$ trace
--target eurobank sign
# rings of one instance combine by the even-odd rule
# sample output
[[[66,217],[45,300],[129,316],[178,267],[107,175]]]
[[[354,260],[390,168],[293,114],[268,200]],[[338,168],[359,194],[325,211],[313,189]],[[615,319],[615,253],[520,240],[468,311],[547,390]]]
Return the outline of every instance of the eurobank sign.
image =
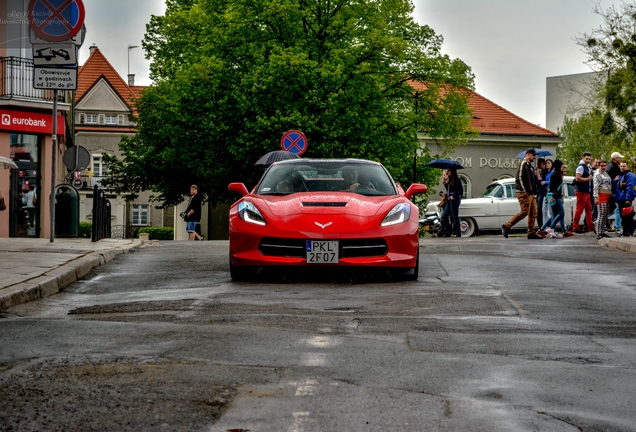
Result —
[[[27,133],[44,134],[51,135],[53,126],[52,118],[52,114],[23,111],[0,109],[0,130]],[[57,125],[57,135],[65,135],[65,120],[63,116],[59,115]]]

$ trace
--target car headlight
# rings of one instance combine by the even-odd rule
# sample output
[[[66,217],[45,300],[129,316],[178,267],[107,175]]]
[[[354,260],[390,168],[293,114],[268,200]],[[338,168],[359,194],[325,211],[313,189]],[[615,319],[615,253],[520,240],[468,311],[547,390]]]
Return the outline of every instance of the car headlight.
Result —
[[[407,203],[401,203],[392,208],[386,216],[381,224],[383,226],[388,226],[397,224],[405,222],[410,219],[411,206]]]
[[[244,201],[238,204],[238,214],[241,219],[247,222],[252,223],[259,225],[266,225],[266,221],[258,209],[252,203],[247,201]]]

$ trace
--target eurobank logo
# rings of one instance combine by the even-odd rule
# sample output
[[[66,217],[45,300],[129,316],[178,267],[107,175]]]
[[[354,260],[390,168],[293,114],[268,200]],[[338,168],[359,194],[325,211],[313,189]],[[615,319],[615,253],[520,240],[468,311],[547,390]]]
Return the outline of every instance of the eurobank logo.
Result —
[[[0,110],[0,129],[18,132],[26,132],[50,135],[52,134],[52,114],[12,110]],[[65,122],[63,116],[58,116],[57,135],[65,135]]]

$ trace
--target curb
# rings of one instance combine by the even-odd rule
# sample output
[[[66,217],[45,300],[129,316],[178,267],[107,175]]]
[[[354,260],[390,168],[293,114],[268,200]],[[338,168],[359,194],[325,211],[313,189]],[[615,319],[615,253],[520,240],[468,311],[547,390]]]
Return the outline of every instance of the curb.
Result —
[[[103,266],[121,254],[125,254],[144,246],[144,243],[153,244],[153,241],[147,242],[142,241],[141,243],[128,245],[118,248],[101,251],[91,252],[70,261],[42,275],[3,289],[0,295],[0,312],[17,305],[33,301],[56,294],[75,282],[90,274],[95,267]]]
[[[636,242],[632,242],[622,241],[618,239],[614,238],[605,238],[598,240],[598,244],[605,247],[609,247],[626,252],[636,253]]]

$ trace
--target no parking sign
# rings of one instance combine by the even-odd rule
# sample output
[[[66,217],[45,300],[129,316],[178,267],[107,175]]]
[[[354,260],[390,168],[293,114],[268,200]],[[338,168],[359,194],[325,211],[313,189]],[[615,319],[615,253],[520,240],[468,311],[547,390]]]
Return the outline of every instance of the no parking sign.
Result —
[[[307,139],[303,132],[296,130],[291,130],[284,133],[281,142],[281,146],[282,150],[290,152],[296,154],[300,156],[306,151],[307,147]]]
[[[28,17],[30,26],[37,35],[46,41],[57,42],[69,40],[79,32],[84,22],[85,14],[84,6],[81,0],[30,0],[28,8]]]

